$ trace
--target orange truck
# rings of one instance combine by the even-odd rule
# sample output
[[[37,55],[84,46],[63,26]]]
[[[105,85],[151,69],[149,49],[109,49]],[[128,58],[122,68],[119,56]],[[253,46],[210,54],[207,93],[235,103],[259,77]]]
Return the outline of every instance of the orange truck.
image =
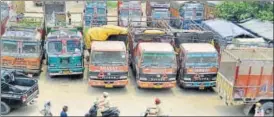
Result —
[[[26,73],[30,76],[39,74],[41,70],[41,66],[42,54],[43,56],[41,41],[42,43],[42,33],[35,29],[30,26],[28,27],[12,27],[8,28],[4,35],[3,35],[1,39],[3,44],[1,50],[2,55],[1,58],[2,62],[1,67],[5,69],[10,69]]]
[[[255,104],[260,101],[265,112],[265,116],[273,116],[273,71],[274,73],[273,64],[273,48],[259,48],[253,49],[251,48],[247,49],[243,49],[237,48],[239,49],[226,49],[222,52],[220,66],[217,77],[217,85],[216,89],[220,97],[224,100],[227,105],[235,105],[244,104],[244,108],[243,110],[246,115],[248,115],[254,112]]]
[[[103,87],[107,88],[120,87],[125,87],[128,83],[129,70],[128,65],[128,56],[126,47],[124,42],[122,41],[93,41],[92,43],[91,41],[91,46],[89,62],[89,70],[88,74],[89,78],[89,85],[92,86]]]
[[[138,86],[138,88],[171,88],[175,87],[176,83],[176,70],[177,72],[176,55],[174,49],[170,43],[152,42],[142,42],[137,44],[134,50],[134,56],[133,54],[134,61],[132,61],[133,70],[134,70]]]

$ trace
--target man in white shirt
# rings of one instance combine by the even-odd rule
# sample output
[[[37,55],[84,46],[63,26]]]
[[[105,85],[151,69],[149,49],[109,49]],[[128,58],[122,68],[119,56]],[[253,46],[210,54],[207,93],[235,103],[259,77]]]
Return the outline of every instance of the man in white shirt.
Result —
[[[264,115],[264,109],[263,109],[261,104],[260,103],[256,103],[255,111],[255,115],[253,116],[258,117],[263,117]]]
[[[109,94],[107,92],[103,92],[103,98],[102,99],[99,103],[99,107],[101,111],[102,112],[103,112],[109,109],[110,107],[110,103]]]

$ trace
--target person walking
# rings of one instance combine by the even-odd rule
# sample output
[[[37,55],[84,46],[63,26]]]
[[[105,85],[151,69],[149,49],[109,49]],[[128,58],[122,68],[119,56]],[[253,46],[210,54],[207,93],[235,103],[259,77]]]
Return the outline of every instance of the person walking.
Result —
[[[68,109],[68,106],[64,106],[61,113],[60,112],[60,117],[68,117],[67,113]]]
[[[264,109],[262,107],[261,103],[256,103],[255,111],[255,115],[253,116],[258,117],[263,117],[264,115]]]
[[[51,109],[51,103],[52,102],[48,101],[44,104],[44,109],[39,112],[44,116],[52,116]]]

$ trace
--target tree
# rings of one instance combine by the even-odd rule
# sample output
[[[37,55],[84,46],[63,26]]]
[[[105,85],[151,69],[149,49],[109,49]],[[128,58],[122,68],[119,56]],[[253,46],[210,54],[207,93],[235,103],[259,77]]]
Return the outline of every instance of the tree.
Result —
[[[243,2],[245,1],[239,2],[232,2],[226,1],[221,4],[216,6],[216,9],[215,14],[217,17],[232,21],[236,21],[237,22],[250,18],[254,18],[263,20],[274,21],[273,18],[273,4],[270,2],[260,2],[256,1],[250,2]]]

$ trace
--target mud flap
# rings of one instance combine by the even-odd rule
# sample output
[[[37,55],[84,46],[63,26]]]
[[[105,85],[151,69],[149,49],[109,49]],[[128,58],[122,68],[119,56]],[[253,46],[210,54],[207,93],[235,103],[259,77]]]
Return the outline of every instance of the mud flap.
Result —
[[[246,116],[249,115],[250,112],[254,104],[250,103],[249,104],[245,104],[243,110],[243,111]]]

